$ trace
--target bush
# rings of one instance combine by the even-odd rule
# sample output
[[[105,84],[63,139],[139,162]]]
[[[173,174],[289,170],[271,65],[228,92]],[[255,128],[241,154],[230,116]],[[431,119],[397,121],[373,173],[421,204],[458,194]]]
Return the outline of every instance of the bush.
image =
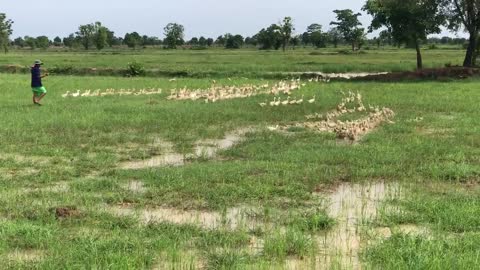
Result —
[[[126,75],[127,77],[131,77],[144,76],[146,73],[144,65],[140,63],[135,61],[128,64],[127,69]]]

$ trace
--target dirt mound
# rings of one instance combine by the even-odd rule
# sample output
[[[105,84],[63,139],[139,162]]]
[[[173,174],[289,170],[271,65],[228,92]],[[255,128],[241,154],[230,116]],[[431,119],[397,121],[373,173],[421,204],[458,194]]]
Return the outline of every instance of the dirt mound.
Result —
[[[476,68],[452,67],[447,68],[429,69],[424,69],[415,71],[407,72],[400,72],[381,74],[374,74],[362,77],[352,78],[352,80],[373,81],[383,81],[422,80],[434,80],[457,79],[464,79],[472,77],[480,76],[480,69]]]
[[[76,207],[59,207],[54,209],[56,218],[58,219],[74,217],[78,217],[82,214],[81,213]]]

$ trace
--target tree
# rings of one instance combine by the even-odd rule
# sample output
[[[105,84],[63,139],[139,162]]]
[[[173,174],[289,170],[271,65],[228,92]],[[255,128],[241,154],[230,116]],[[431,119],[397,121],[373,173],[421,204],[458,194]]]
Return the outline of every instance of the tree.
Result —
[[[107,37],[106,42],[108,45],[110,47],[118,45],[121,45],[122,43],[115,35],[114,31],[107,30]]]
[[[329,30],[327,34],[327,39],[333,44],[335,48],[337,48],[339,43],[340,43],[342,36],[342,34],[337,27],[334,27]]]
[[[74,34],[71,34],[67,37],[63,38],[63,43],[66,47],[70,48],[74,47],[75,43],[75,38]]]
[[[184,26],[176,23],[169,23],[164,29],[165,38],[164,42],[167,46],[167,48],[172,49],[176,49],[178,45],[183,45],[184,41]]]
[[[445,0],[444,5],[449,24],[449,28],[453,30],[457,30],[462,27],[469,33],[468,45],[463,65],[465,67],[471,67],[475,66],[477,56],[476,49],[479,37],[480,25],[480,1],[476,0]]]
[[[14,39],[13,44],[18,47],[22,48],[25,47],[26,44],[24,39],[21,37],[17,37],[19,38]]]
[[[36,40],[35,38],[27,36],[25,36],[25,42],[28,47],[33,50],[37,47]]]
[[[287,46],[289,43],[292,36],[292,34],[295,29],[293,25],[292,18],[290,17],[285,17],[281,23],[280,22],[279,28],[281,36],[282,41],[282,45],[283,51],[285,51]]]
[[[336,15],[337,21],[333,21],[329,24],[336,25],[338,29],[342,34],[344,39],[352,45],[352,50],[355,51],[358,46],[361,42],[361,40],[364,36],[364,28],[360,28],[361,24],[358,18],[362,15],[359,13],[353,13],[353,11],[349,9],[343,10],[333,10]]]
[[[54,38],[53,43],[54,46],[58,47],[62,46],[62,39],[58,36]]]
[[[441,11],[441,0],[405,0],[401,1],[395,0],[368,0],[363,9],[373,16],[373,20],[369,30],[372,31],[383,27],[387,27],[396,42],[401,43],[411,44],[415,47],[417,54],[417,68],[421,69],[423,65],[420,45],[422,41],[426,41],[428,35],[442,32],[440,26],[445,23],[445,17]]]
[[[109,33],[109,29],[103,26],[102,25],[100,22],[96,22],[95,25],[95,33],[93,39],[95,46],[98,49],[96,50],[101,50],[105,48],[108,44]]]
[[[207,45],[207,39],[204,37],[202,36],[200,37],[198,42],[199,46],[204,47],[208,46]]]
[[[390,31],[388,30],[384,30],[380,32],[379,35],[378,39],[380,44],[385,44],[392,45],[392,42],[393,38]]]
[[[76,33],[78,38],[85,49],[85,50],[89,50],[89,49],[92,45],[93,44],[96,32],[96,24],[86,24],[88,25],[83,25],[79,26],[79,30]]]
[[[6,53],[8,52],[8,48],[10,41],[10,36],[13,32],[12,27],[13,21],[9,19],[7,19],[6,14],[2,13],[0,13],[0,48],[4,50],[5,54]]]
[[[215,41],[214,43],[218,46],[220,46],[224,47],[226,42],[225,37],[223,36],[219,36]]]
[[[255,36],[253,37],[246,37],[245,40],[245,45],[247,45],[255,47],[257,46],[258,42]]]
[[[134,33],[127,33],[124,38],[124,42],[129,48],[133,48],[134,49],[141,44],[142,40],[142,37],[136,32],[132,32]]]
[[[260,45],[260,49],[265,50],[273,49],[278,50],[282,45],[283,41],[282,36],[280,32],[279,26],[275,24],[272,24],[271,26],[266,29],[262,29],[254,38],[257,40]]]
[[[198,46],[199,42],[199,39],[197,37],[193,37],[189,42],[188,40],[188,44],[194,46]]]
[[[290,41],[291,46],[292,45],[293,50],[295,50],[296,47],[300,45],[301,37],[300,35],[297,35],[293,37],[292,38]]]
[[[37,37],[35,42],[37,47],[43,49],[47,49],[49,47],[50,43],[50,41],[48,37],[44,36],[40,36],[38,37]]]
[[[243,46],[244,42],[244,40],[243,36],[239,35],[226,34],[225,37],[225,48],[228,49],[239,49]]]
[[[214,43],[214,42],[213,38],[207,38],[207,46],[211,47]]]
[[[307,27],[307,31],[304,36],[308,36],[308,41],[318,48],[322,48],[326,47],[326,43],[327,39],[325,34],[322,31],[322,25],[318,24],[311,24],[311,25]]]

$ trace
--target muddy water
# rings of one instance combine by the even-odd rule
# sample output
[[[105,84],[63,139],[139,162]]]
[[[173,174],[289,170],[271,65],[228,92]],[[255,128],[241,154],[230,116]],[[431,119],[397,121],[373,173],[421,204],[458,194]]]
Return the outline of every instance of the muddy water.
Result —
[[[148,190],[144,187],[144,183],[140,181],[137,181],[133,180],[128,183],[124,185],[123,184],[123,188],[130,191],[134,193],[144,193]]]
[[[335,219],[337,223],[332,229],[316,237],[319,248],[319,253],[314,260],[289,260],[286,265],[288,269],[361,269],[359,254],[360,249],[364,246],[361,238],[362,222],[374,219],[378,214],[382,202],[387,199],[395,197],[400,195],[400,184],[389,184],[382,182],[364,185],[358,184],[343,184],[339,186],[335,192],[329,195],[329,205],[327,209],[329,216]]]
[[[193,153],[188,155],[183,155],[173,151],[173,144],[166,142],[163,145],[165,149],[165,153],[161,155],[152,157],[148,159],[135,161],[124,162],[120,164],[120,169],[130,169],[135,170],[149,168],[174,166],[182,166],[186,164],[188,159],[199,159],[197,158],[215,159],[219,151],[228,149],[239,143],[244,138],[245,134],[252,131],[252,129],[247,128],[243,128],[226,134],[224,138],[216,140],[204,140],[196,142],[195,144]]]
[[[248,218],[249,209],[240,207],[234,208],[230,208],[223,212],[204,211],[192,210],[181,210],[176,208],[160,207],[141,209],[135,209],[132,207],[114,206],[116,207],[110,207],[107,211],[119,216],[137,216],[142,223],[145,224],[160,222],[182,225],[188,224],[191,225],[195,225],[207,229],[213,229],[226,228],[232,230],[243,228],[253,229],[258,224]]]
[[[7,258],[12,261],[19,261],[27,263],[30,262],[39,261],[43,259],[44,254],[42,251],[38,250],[16,250],[7,254]]]
[[[253,129],[243,128],[245,129],[240,129],[230,133],[227,133],[225,137],[221,139],[217,140],[205,140],[197,142],[194,148],[194,154],[196,158],[201,157],[205,158],[212,159],[216,158],[218,152],[223,150],[227,150],[231,148],[235,145],[242,141],[246,133],[251,132]]]

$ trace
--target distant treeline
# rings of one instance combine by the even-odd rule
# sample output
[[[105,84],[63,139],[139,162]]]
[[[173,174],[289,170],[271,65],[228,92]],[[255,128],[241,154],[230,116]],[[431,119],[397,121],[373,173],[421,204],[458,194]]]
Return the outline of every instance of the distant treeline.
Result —
[[[80,26],[81,31],[75,33],[63,38],[58,36],[52,40],[45,36],[32,37],[28,36],[22,37],[18,37],[9,41],[10,45],[16,48],[33,49],[46,49],[50,47],[61,47],[73,49],[94,49],[101,50],[107,48],[115,48],[122,47],[135,48],[158,47],[166,49],[173,49],[180,47],[194,49],[205,49],[213,47],[231,49],[238,49],[247,47],[268,50],[272,49],[277,50],[281,49],[283,44],[281,36],[276,36],[275,30],[278,26],[274,25],[262,30],[257,34],[251,37],[244,37],[239,34],[234,35],[229,33],[214,38],[201,36],[185,40],[181,35],[173,44],[166,38],[163,39],[155,36],[142,35],[136,32],[128,33],[122,37],[116,36],[114,32],[105,27],[105,30],[97,30],[103,25],[97,21],[92,28],[92,33],[88,33],[89,26]],[[293,49],[297,47],[313,47],[318,48],[335,47],[349,45],[338,30],[334,27],[324,32],[321,25],[317,24],[311,24],[303,34],[293,35],[289,41],[287,46]],[[387,31],[382,31],[375,37],[362,39],[357,49],[361,49],[364,45],[377,47],[390,46],[400,47],[406,45],[395,41]],[[428,38],[424,43],[428,45],[439,45],[466,46],[469,41],[465,38],[454,38],[446,36]]]
[[[203,49],[214,46],[230,49],[237,49],[247,46],[255,47],[265,50],[294,48],[300,46],[313,46],[319,48],[330,46],[336,47],[342,44],[348,44],[353,51],[359,50],[367,44],[374,44],[379,47],[385,45],[404,46],[416,49],[417,59],[417,66],[420,70],[423,66],[421,49],[423,44],[451,44],[464,46],[466,50],[465,59],[463,65],[467,67],[475,66],[477,57],[480,52],[479,40],[480,32],[480,0],[367,0],[362,10],[374,18],[367,29],[363,27],[359,19],[363,15],[349,9],[339,10],[334,10],[336,21],[331,21],[329,30],[324,30],[323,26],[315,23],[308,26],[305,32],[295,35],[295,29],[292,18],[286,16],[279,24],[274,24],[262,29],[256,34],[250,37],[228,33],[217,38],[207,37],[196,37],[186,40],[184,35],[185,29],[181,24],[171,23],[164,27],[164,38],[142,35],[137,32],[128,33],[123,37],[116,36],[114,32],[99,22],[79,26],[78,31],[66,37],[57,37],[52,40],[45,36],[35,37],[21,37],[11,40],[13,22],[7,19],[6,14],[0,13],[0,45],[6,52],[9,46],[14,46],[22,48],[47,48],[51,46],[89,49],[94,48],[101,50],[107,47],[124,46],[131,48],[151,46],[160,46],[167,49],[175,49],[179,46],[187,46],[197,49]],[[468,39],[443,37],[438,39],[427,38],[432,35],[441,33],[443,26],[454,32],[463,31],[468,32]],[[377,30],[381,31],[375,38],[367,39],[367,33],[372,33]]]

